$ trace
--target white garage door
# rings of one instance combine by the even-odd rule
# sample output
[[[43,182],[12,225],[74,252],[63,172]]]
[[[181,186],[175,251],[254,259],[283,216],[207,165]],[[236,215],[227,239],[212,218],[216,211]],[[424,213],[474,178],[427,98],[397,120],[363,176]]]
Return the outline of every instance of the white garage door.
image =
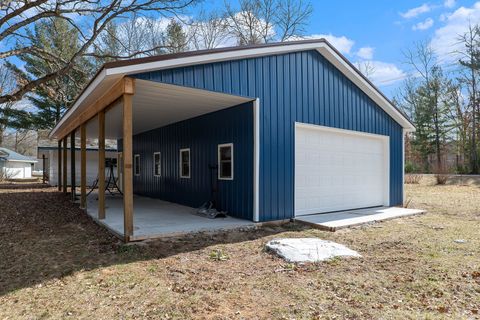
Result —
[[[295,216],[303,215],[369,207],[387,205],[389,201],[389,155],[389,144],[387,136],[368,134],[353,131],[296,123],[295,134]]]

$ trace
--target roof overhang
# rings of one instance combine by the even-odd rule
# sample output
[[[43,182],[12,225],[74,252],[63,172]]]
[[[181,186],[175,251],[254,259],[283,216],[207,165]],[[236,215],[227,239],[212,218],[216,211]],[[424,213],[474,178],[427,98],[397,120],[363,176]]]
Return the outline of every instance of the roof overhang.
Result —
[[[4,161],[9,162],[13,162],[28,163],[36,163],[39,161],[35,160],[16,160],[8,159],[4,159]]]
[[[134,135],[171,124],[242,104],[253,100],[251,98],[174,85],[144,80],[135,79],[135,93],[132,98],[132,103],[134,111],[132,121],[132,132]],[[105,137],[108,139],[121,139],[123,135],[122,115],[123,117],[122,101],[118,100],[106,111],[105,118]],[[86,132],[87,138],[94,138],[98,137],[98,117],[95,117],[86,124]]]
[[[323,56],[364,92],[388,114],[407,131],[415,131],[415,127],[403,113],[395,107],[387,97],[377,88],[352,64],[340,53],[324,39],[290,42],[262,45],[188,52],[183,54],[169,55],[136,59],[109,63],[102,68],[79,96],[73,105],[62,118],[51,132],[49,137],[58,138],[64,138],[58,134],[62,128],[84,109],[93,104],[124,77],[144,72],[225,61],[296,52],[311,50],[316,50]]]

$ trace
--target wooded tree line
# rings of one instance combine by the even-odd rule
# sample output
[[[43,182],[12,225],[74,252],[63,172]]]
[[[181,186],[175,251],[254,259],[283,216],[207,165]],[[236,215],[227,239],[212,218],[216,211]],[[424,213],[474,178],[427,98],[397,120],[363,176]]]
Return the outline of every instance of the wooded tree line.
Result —
[[[0,98],[0,146],[6,130],[28,130],[51,129],[70,106],[87,82],[104,63],[116,60],[179,52],[195,49],[209,49],[224,45],[243,45],[281,41],[301,36],[312,10],[311,3],[301,0],[241,0],[233,7],[227,0],[224,6],[213,11],[205,12],[199,5],[201,0],[115,0],[111,1],[93,0],[86,1],[74,0],[25,0],[1,2],[0,7]],[[191,11],[196,11],[195,19],[187,15]]]
[[[201,0],[115,0],[111,1],[91,0],[25,0],[1,2],[0,7],[0,144],[5,131],[11,129],[18,131],[51,129],[73,102],[86,83],[105,62],[138,57],[179,52],[196,49],[209,49],[224,45],[245,45],[301,38],[313,8],[307,0],[240,0],[235,7],[228,2],[214,11],[203,11],[199,4]],[[407,137],[407,170],[427,172],[453,170],[460,172],[479,173],[480,125],[479,87],[480,65],[480,31],[478,25],[474,25],[458,39],[462,49],[452,53],[461,57],[447,65],[439,59],[427,42],[418,44],[404,53],[413,72],[394,101],[413,121],[418,130]],[[195,10],[195,19],[187,14]]]
[[[456,58],[450,63],[442,63],[428,42],[417,43],[414,48],[406,51],[405,56],[408,64],[413,70],[412,75],[406,79],[405,83],[399,95],[395,98],[395,102],[404,110],[416,126],[416,132],[408,136],[406,170],[410,172],[425,172],[444,173],[448,172],[467,173],[479,173],[480,123],[480,89],[479,85],[480,77],[480,25],[470,25],[467,32],[458,36],[458,44],[451,45],[460,48],[452,51],[452,55]]]

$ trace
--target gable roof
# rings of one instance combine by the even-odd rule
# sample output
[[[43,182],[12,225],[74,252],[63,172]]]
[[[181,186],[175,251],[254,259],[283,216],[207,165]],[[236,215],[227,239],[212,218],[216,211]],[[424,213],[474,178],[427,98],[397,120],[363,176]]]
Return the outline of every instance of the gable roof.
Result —
[[[84,104],[90,103],[95,99],[89,97],[97,92],[103,92],[121,77],[150,71],[197,65],[202,64],[264,56],[311,50],[316,50],[338,69],[355,84],[407,131],[414,131],[415,127],[405,114],[393,105],[391,101],[343,55],[326,40],[322,39],[316,39],[252,45],[202,50],[171,54],[117,61],[104,64],[80,94],[72,106],[60,120],[50,134],[51,137],[55,137],[56,132],[75,111]]]
[[[0,147],[0,159],[6,161],[21,162],[34,163],[38,162],[38,161],[31,158],[18,153],[14,151],[10,150],[6,148]]]

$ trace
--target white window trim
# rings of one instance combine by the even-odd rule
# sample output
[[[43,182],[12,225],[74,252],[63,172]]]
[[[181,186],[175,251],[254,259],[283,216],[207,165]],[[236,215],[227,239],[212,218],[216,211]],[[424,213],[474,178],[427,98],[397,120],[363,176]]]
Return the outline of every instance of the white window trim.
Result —
[[[136,176],[140,176],[141,169],[140,164],[140,154],[135,154],[134,157],[134,175]],[[138,162],[138,174],[136,171],[137,165],[136,165]]]
[[[153,155],[153,175],[156,177],[161,177],[162,175],[162,173],[161,152],[154,152]],[[156,155],[159,155],[159,159],[160,169],[158,174],[155,174],[156,167],[155,158]]]
[[[218,147],[217,151],[218,171],[218,180],[234,180],[234,147],[233,143],[227,143],[225,144],[219,144]],[[231,177],[221,177],[221,158],[220,149],[223,147],[230,147],[231,149]]]
[[[183,148],[185,149],[180,149],[179,154],[179,164],[180,174],[180,178],[190,179],[191,177],[191,153],[190,148]],[[189,156],[188,163],[189,168],[189,172],[188,176],[186,176],[182,175],[182,152],[186,152],[184,151],[188,151]]]

